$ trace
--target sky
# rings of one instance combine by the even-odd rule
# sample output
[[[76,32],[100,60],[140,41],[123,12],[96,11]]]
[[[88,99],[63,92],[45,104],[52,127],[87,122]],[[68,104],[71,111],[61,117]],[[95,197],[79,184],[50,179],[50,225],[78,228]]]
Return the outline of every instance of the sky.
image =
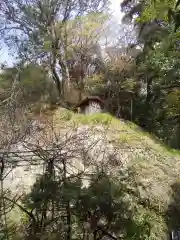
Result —
[[[111,4],[111,8],[113,13],[114,18],[120,25],[123,15],[123,14],[120,9],[120,5],[122,1],[123,0],[110,0]]]
[[[119,24],[121,24],[121,20],[123,16],[123,14],[120,10],[120,3],[123,1],[121,0],[110,0],[111,4],[111,6],[110,6],[112,11],[113,17],[113,22],[115,22]],[[8,54],[8,48],[4,45],[0,51],[0,64],[1,64],[5,62],[10,66],[13,65],[13,58],[12,54]]]

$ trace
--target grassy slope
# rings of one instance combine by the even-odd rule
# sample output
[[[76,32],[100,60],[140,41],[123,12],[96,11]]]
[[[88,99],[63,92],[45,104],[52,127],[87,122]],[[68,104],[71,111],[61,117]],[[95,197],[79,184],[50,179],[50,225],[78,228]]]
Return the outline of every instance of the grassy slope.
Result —
[[[180,189],[179,179],[180,163],[180,152],[175,150],[170,149],[161,143],[160,141],[144,131],[134,124],[129,122],[125,122],[115,118],[108,114],[97,114],[86,116],[78,114],[74,114],[70,111],[59,109],[54,112],[54,121],[60,125],[58,126],[72,126],[73,124],[84,125],[88,125],[91,127],[98,125],[102,125],[106,128],[108,137],[111,143],[116,147],[122,149],[122,159],[126,152],[130,150],[131,154],[127,155],[129,159],[128,166],[133,171],[134,177],[132,181],[132,189],[135,181],[137,188],[140,194],[140,197],[143,203],[139,204],[139,199],[131,196],[129,198],[137,210],[136,214],[134,214],[135,221],[142,223],[142,221],[148,221],[151,226],[151,230],[150,239],[165,239],[164,235],[167,227],[169,231],[177,223],[176,210],[175,211],[175,215],[170,215],[170,219],[167,221],[167,211],[169,213],[170,206],[175,202],[179,205],[179,199],[177,188]],[[131,184],[131,175],[128,181],[129,186]],[[176,185],[176,191],[174,188]]]
[[[62,126],[63,123],[69,124],[74,123],[78,125],[87,125],[91,126],[102,125],[108,127],[109,131],[108,134],[112,133],[111,134],[114,140],[119,143],[124,144],[130,145],[136,147],[142,147],[144,148],[156,150],[164,155],[169,156],[176,157],[180,156],[180,151],[172,149],[169,148],[165,145],[158,139],[148,133],[144,131],[139,127],[133,123],[127,121],[125,122],[116,118],[109,114],[96,114],[88,115],[74,114],[73,112],[63,109],[59,109],[55,111],[54,110],[53,115],[54,121],[61,126]]]

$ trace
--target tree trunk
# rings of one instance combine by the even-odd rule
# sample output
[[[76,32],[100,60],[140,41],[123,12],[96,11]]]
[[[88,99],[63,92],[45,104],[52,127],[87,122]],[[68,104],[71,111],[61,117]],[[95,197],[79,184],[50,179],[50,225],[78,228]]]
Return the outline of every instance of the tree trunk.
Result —
[[[150,125],[152,125],[151,116],[152,112],[151,111],[151,105],[152,95],[153,97],[152,92],[152,81],[153,81],[152,77],[150,77],[146,76],[147,82],[147,93],[144,105],[144,107],[146,110],[145,115],[144,113],[140,119],[140,125],[144,128],[149,131],[151,131],[152,126]]]
[[[50,27],[48,30],[48,35],[50,36],[51,42],[51,47],[52,49],[50,57],[50,62],[51,70],[53,75],[53,79],[56,84],[57,89],[60,97],[64,96],[63,95],[62,88],[62,83],[60,78],[56,70],[56,64],[58,59],[58,55],[60,46],[60,40],[56,33],[56,25],[55,27],[54,22],[51,22]]]
[[[62,88],[61,84],[60,79],[57,73],[54,64],[51,68],[52,73],[53,75],[53,79],[56,85],[56,87],[58,91],[60,97],[62,97],[63,93],[62,92]]]
[[[62,72],[62,93],[63,97],[65,97],[65,93],[69,93],[70,91],[70,78],[69,69],[66,63],[63,62],[65,61],[59,61],[59,64],[61,68]]]
[[[153,81],[152,77],[148,78],[147,76],[147,93],[146,100],[146,104],[149,105],[152,98],[152,81]]]

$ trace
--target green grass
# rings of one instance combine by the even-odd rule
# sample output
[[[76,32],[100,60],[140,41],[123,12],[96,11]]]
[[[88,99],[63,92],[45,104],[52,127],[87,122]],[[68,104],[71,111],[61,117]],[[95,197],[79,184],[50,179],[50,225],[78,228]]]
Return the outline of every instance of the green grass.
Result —
[[[100,113],[96,114],[87,115],[79,114],[75,114],[73,118],[72,119],[75,123],[82,124],[94,125],[98,124],[107,125],[105,126],[112,124],[112,120],[114,120],[112,116],[108,114],[102,114],[104,113],[99,114]]]
[[[101,125],[108,129],[107,133],[112,140],[118,144],[123,144],[130,145],[133,147],[142,147],[153,150],[157,151],[159,153],[166,154],[170,154],[171,156],[175,156],[180,155],[180,151],[172,149],[167,146],[155,136],[152,135],[133,123],[128,121],[122,121],[107,113],[99,113],[88,115],[80,114],[76,114],[69,110],[62,108],[60,108],[53,112],[53,116],[54,120],[58,125],[62,126],[64,123],[69,125],[74,124],[77,126],[82,125],[89,125],[91,128],[97,125]]]

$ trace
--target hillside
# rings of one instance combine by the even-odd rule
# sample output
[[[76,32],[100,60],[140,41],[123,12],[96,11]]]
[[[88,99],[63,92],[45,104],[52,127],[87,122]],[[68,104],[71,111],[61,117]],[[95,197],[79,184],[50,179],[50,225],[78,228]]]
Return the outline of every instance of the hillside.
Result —
[[[2,0],[0,10],[1,39],[0,48],[1,53],[0,63],[0,240],[149,240],[180,240],[180,75],[179,69],[180,63],[179,39],[180,35],[180,1],[175,1],[87,0],[64,1],[60,0],[19,0],[13,1]],[[97,112],[101,109],[107,113],[88,115],[77,114],[82,107],[81,113]],[[85,104],[86,100],[92,101],[86,112]],[[170,233],[176,235],[169,238]]]
[[[73,174],[83,171],[84,177],[91,173],[98,167],[104,169],[108,175],[117,186],[122,186],[124,194],[123,199],[124,205],[128,204],[128,208],[132,213],[132,221],[130,225],[125,226],[127,232],[131,232],[137,235],[137,228],[142,234],[141,238],[135,235],[133,239],[145,239],[144,236],[148,236],[148,239],[165,239],[168,231],[175,227],[178,220],[180,193],[179,177],[180,165],[180,156],[178,151],[171,150],[162,145],[159,141],[154,139],[148,134],[134,124],[117,119],[107,114],[97,114],[89,116],[78,115],[61,108],[46,113],[42,119],[46,119],[46,123],[36,122],[42,129],[35,133],[24,142],[28,145],[20,143],[12,149],[24,151],[33,146],[43,146],[43,149],[51,149],[56,140],[51,135],[58,137],[58,143],[61,148],[61,156],[66,156],[67,161],[71,162],[71,170]],[[36,165],[33,167],[32,154],[29,159],[28,153],[21,155],[16,153],[19,163],[25,160],[26,164],[14,167],[4,181],[4,186],[11,189],[12,193],[29,192],[30,188],[38,175],[43,173],[43,165],[36,159]],[[46,154],[44,151],[39,160],[44,161],[42,157]],[[38,150],[35,154],[35,160],[39,155]],[[88,181],[84,180],[85,186],[88,186]],[[134,222],[135,226],[131,224]]]

